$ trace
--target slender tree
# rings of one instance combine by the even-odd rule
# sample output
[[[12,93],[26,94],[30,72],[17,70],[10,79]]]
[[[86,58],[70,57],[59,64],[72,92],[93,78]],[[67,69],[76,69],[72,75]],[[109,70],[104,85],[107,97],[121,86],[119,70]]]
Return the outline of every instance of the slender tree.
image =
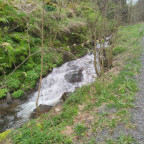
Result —
[[[38,94],[36,104],[37,109],[38,107],[38,103],[40,95],[41,87],[42,83],[43,69],[43,58],[44,50],[43,52],[44,42],[44,0],[43,0],[42,9],[42,16],[41,17],[42,25],[41,30],[42,28],[41,33],[41,41],[42,39],[41,46],[41,72],[39,84]],[[38,110],[39,112],[39,109]]]

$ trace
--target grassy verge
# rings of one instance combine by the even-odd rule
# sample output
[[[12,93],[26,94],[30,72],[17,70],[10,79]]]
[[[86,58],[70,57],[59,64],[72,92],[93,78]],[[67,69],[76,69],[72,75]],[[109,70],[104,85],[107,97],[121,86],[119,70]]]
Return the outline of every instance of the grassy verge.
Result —
[[[141,40],[142,32],[140,36],[140,31],[144,27],[143,24],[138,24],[133,26],[128,26],[120,28],[118,35],[118,42],[117,46],[114,50],[115,57],[114,58],[114,67],[94,83],[83,87],[78,90],[69,97],[63,105],[58,107],[59,111],[53,109],[50,113],[43,115],[37,119],[33,120],[26,124],[21,128],[13,132],[11,135],[13,144],[46,144],[63,143],[67,144],[72,143],[85,143],[92,144],[96,143],[113,144],[132,144],[135,140],[130,136],[128,136],[118,130],[119,128],[124,129],[122,128],[129,129],[134,127],[130,120],[131,116],[129,111],[134,105],[133,103],[135,94],[138,89],[136,80],[134,78],[139,72],[141,65],[139,58],[142,50],[139,41],[135,41],[138,39]]]

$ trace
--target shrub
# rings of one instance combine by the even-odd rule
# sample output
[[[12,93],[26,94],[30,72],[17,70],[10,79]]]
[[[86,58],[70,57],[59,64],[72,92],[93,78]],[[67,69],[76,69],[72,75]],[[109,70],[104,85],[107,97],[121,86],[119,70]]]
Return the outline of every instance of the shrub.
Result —
[[[24,91],[20,90],[17,91],[12,94],[13,99],[14,98],[18,98],[22,96],[23,94],[24,96]]]
[[[5,97],[8,91],[8,89],[0,89],[0,98],[1,98]]]
[[[7,83],[8,88],[15,90],[19,88],[21,83],[19,79],[14,78],[10,78],[8,82]]]

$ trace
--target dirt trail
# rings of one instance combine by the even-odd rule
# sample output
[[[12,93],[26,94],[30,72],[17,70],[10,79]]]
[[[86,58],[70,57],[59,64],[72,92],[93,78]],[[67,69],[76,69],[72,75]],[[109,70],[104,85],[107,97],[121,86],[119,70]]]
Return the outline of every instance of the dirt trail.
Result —
[[[136,127],[137,128],[133,131],[131,131],[132,136],[137,140],[138,144],[144,144],[144,36],[142,40],[143,52],[141,58],[142,66],[140,74],[137,78],[139,85],[140,90],[139,91],[136,96],[135,105],[135,109],[132,110],[133,121]]]

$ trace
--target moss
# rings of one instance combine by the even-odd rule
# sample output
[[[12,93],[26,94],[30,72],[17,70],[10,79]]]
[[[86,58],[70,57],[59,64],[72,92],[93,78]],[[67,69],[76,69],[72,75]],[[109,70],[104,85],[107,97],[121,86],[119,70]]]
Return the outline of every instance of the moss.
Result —
[[[0,133],[0,142],[5,140],[12,130],[10,130],[12,129],[8,130],[2,133]]]

